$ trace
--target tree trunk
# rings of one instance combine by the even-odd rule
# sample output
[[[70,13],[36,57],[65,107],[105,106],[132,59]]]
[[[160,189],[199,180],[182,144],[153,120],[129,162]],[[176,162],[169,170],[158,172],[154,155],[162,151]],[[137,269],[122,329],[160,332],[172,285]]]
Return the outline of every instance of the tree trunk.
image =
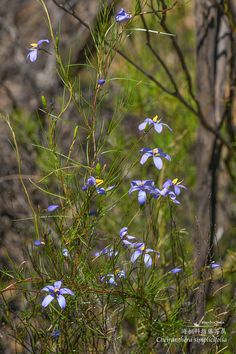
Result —
[[[204,119],[216,131],[220,131],[227,118],[229,112],[227,107],[233,105],[230,101],[230,89],[232,73],[232,31],[229,24],[228,18],[224,10],[224,1],[210,0],[196,0],[196,5],[195,9],[196,17],[197,43],[196,49],[197,63],[197,96]],[[224,147],[219,139],[200,125],[198,132],[197,145],[197,193],[198,197],[197,214],[197,231],[195,235],[195,246],[196,272],[201,275],[201,270],[214,259],[214,243],[217,235],[227,228],[227,210],[221,208],[221,201],[218,199],[224,197],[223,193],[218,194],[219,186],[222,191],[228,184],[228,176],[225,171],[225,168],[222,162],[222,154],[224,151]],[[199,289],[196,300],[197,317],[196,321],[200,320],[204,314],[204,303],[206,298],[207,290],[203,285]]]

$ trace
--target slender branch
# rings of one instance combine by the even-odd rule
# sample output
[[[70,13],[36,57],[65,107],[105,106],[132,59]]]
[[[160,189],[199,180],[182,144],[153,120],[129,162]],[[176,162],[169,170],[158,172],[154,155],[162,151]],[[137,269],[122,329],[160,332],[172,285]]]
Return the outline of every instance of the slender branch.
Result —
[[[67,13],[71,15],[76,19],[85,27],[90,31],[91,31],[91,29],[88,23],[87,23],[79,17],[76,13],[72,8],[71,6],[69,9],[64,6],[66,5],[60,4],[55,0],[52,0],[55,5]]]

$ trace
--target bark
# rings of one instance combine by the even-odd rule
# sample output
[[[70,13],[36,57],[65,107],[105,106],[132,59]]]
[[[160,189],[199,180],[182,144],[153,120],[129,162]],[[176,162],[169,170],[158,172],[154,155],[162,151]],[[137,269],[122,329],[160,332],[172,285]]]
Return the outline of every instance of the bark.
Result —
[[[197,97],[204,120],[208,122],[216,131],[220,131],[229,114],[228,107],[232,107],[232,102],[230,96],[230,90],[232,75],[232,31],[229,24],[228,18],[224,10],[224,6],[223,1],[211,0],[196,0],[195,12],[196,16],[197,44],[196,48],[197,64]],[[214,258],[214,245],[217,235],[219,239],[219,235],[226,229],[229,218],[227,207],[224,203],[226,196],[221,192],[227,189],[229,179],[222,160],[222,156],[224,149],[220,141],[214,135],[210,133],[201,125],[198,130],[197,147],[197,192],[198,196],[197,213],[197,231],[195,235],[195,257],[196,261],[195,265],[198,275],[203,270],[204,266],[210,263]],[[202,285],[199,289],[196,300],[196,316],[195,321],[200,320],[204,314],[206,295],[207,297],[207,288]]]

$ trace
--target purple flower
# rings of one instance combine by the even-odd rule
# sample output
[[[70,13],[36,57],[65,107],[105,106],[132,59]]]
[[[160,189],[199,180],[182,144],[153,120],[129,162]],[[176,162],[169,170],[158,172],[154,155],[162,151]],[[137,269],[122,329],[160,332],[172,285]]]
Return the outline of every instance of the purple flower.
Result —
[[[97,83],[99,83],[97,84],[101,86],[105,84],[106,80],[104,79],[98,79]]]
[[[36,43],[32,43],[31,46],[32,47],[28,49],[29,51],[28,55],[27,56],[27,60],[32,61],[30,62],[35,62],[37,60],[38,52],[38,51],[42,49],[41,47],[43,43],[45,43],[49,44],[49,40],[47,39],[44,39],[40,40]]]
[[[84,191],[89,190],[87,189],[91,187],[95,187],[95,188],[98,194],[103,195],[105,195],[108,191],[112,190],[115,186],[111,186],[105,189],[105,188],[99,186],[104,183],[104,180],[96,178],[95,178],[92,176],[90,176],[87,180],[86,184],[82,187],[83,192]]]
[[[57,299],[59,305],[63,310],[66,306],[66,301],[63,295],[74,295],[73,291],[68,288],[61,288],[62,282],[63,281],[56,281],[54,284],[54,286],[50,286],[50,285],[43,288],[41,291],[44,291],[49,292],[49,296],[48,294],[44,299],[42,303],[42,305],[45,309],[54,299]]]
[[[117,280],[121,279],[122,278],[126,278],[126,274],[124,270],[120,270],[118,267],[114,272],[115,273],[110,273],[100,277],[100,281],[103,282],[105,282],[110,285],[117,285]]]
[[[64,257],[68,257],[69,256],[69,252],[68,249],[64,248],[62,251],[62,253]]]
[[[106,195],[107,192],[115,188],[115,186],[111,186],[105,189],[106,188],[99,188],[101,187],[97,188],[96,189],[97,193],[101,195]]]
[[[146,248],[146,245],[142,242],[135,242],[137,243],[133,244],[134,248],[136,249],[132,255],[131,258],[131,262],[134,263],[135,263],[138,257],[143,256],[144,263],[147,268],[150,268],[152,264],[152,259],[149,253],[155,253],[158,255],[158,259],[160,257],[160,253],[152,249],[148,248]]]
[[[183,269],[177,267],[169,271],[172,273],[175,274],[181,272],[182,270]]]
[[[123,227],[120,231],[119,235],[120,235],[121,240],[125,247],[129,247],[130,246],[134,244],[128,240],[132,240],[137,239],[134,236],[128,235],[128,229],[127,227]]]
[[[104,181],[101,179],[96,179],[92,176],[90,176],[87,180],[86,184],[82,187],[82,191],[83,189],[84,191],[88,189],[88,188],[93,186],[97,186],[103,183]]]
[[[140,205],[144,205],[146,202],[147,197],[147,193],[149,193],[149,194],[155,189],[154,182],[155,181],[149,180],[133,180],[131,183],[131,187],[129,191],[129,195],[130,194],[135,191],[138,191],[138,201]]]
[[[53,339],[57,339],[61,334],[61,332],[58,328],[58,330],[54,330],[51,335],[51,336]]]
[[[159,120],[157,114],[154,118],[150,119],[151,118],[146,118],[143,123],[140,124],[138,128],[139,128],[140,131],[145,130],[149,125],[153,126],[155,130],[157,133],[161,133],[163,129],[163,126],[166,126],[171,132],[172,130],[167,124],[161,123],[161,120]]]
[[[169,155],[163,152],[164,151],[160,148],[156,148],[152,149],[148,148],[143,148],[139,151],[142,153],[144,153],[140,161],[140,162],[142,165],[146,162],[148,158],[153,157],[153,160],[155,165],[157,169],[161,170],[163,166],[163,163],[161,158],[164,158],[170,161],[171,159]]]
[[[126,12],[122,7],[119,12],[116,14],[115,18],[117,23],[120,23],[129,21],[132,17],[131,15]]]
[[[41,240],[35,240],[34,243],[34,245],[38,247],[41,246],[45,245],[45,242]]]
[[[94,216],[98,216],[98,211],[96,210],[90,210],[89,212],[89,216],[92,216],[90,217]]]
[[[216,261],[212,261],[210,265],[209,266],[210,268],[215,269],[221,267],[221,265],[216,263],[214,262]]]
[[[54,205],[49,205],[47,209],[48,212],[53,212],[59,208],[59,205],[57,204],[52,204]]]
[[[176,178],[172,180],[168,179],[167,179],[165,183],[164,181],[163,188],[166,189],[170,189],[168,190],[172,189],[174,193],[178,196],[180,194],[181,190],[181,188],[187,190],[187,189],[184,185],[180,184],[183,182],[181,181],[179,181],[178,178]]]
[[[176,204],[180,204],[180,202],[175,198],[180,194],[181,190],[182,189],[188,190],[187,189],[184,185],[181,184],[182,181],[178,181],[178,179],[176,178],[172,180],[168,179],[164,182],[163,187],[163,188],[160,192],[161,195],[165,197],[169,196],[172,201]]]
[[[106,255],[110,258],[111,258],[118,255],[118,252],[117,251],[113,251],[115,250],[111,247],[112,248],[106,247],[104,248],[100,251],[95,253],[95,255],[94,253],[95,257],[99,257],[101,255]]]

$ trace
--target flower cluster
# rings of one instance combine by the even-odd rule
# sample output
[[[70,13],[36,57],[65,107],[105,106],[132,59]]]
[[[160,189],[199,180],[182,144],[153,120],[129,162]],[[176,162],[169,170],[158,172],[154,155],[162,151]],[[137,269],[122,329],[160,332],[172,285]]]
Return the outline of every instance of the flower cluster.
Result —
[[[147,194],[151,195],[152,197],[156,199],[160,197],[168,197],[176,204],[180,204],[176,197],[180,194],[181,189],[188,189],[180,183],[176,177],[175,179],[171,180],[170,179],[166,180],[161,189],[156,188],[153,180],[133,180],[131,183],[131,187],[129,191],[129,195],[135,191],[139,192],[138,193],[138,201],[141,206],[145,204],[147,200]],[[148,159],[152,157],[155,167],[159,170],[161,170],[163,166],[163,162],[162,159],[167,159],[165,160],[171,161],[171,157],[160,148],[153,148],[155,149],[147,148],[142,148],[139,152],[143,154],[140,160],[141,165],[145,164]],[[171,131],[173,130],[166,124],[161,122],[157,115],[153,119],[147,118],[138,127],[140,131],[145,130],[149,126],[153,127],[157,133],[162,133],[163,127],[167,127]]]
[[[90,176],[87,180],[86,184],[82,187],[82,190],[85,191],[92,187],[95,187],[97,193],[101,195],[104,195],[109,191],[113,189],[114,189],[115,186],[111,186],[107,188],[100,187],[100,185],[104,183],[104,180],[96,178],[95,178],[92,176]]]
[[[183,189],[187,189],[186,187],[179,182],[177,178],[173,180],[169,179],[165,181],[161,189],[156,188],[153,180],[137,180],[131,181],[131,187],[129,191],[129,195],[130,194],[136,191],[138,192],[138,201],[141,206],[145,204],[147,200],[147,194],[156,199],[160,197],[169,197],[173,203],[177,204],[181,204],[180,203],[176,198],[180,193],[182,188]]]
[[[115,273],[109,273],[100,277],[100,281],[103,282],[104,282],[110,285],[117,285],[117,281],[123,278],[126,278],[126,274],[125,271],[118,268],[113,272]]]
[[[138,191],[138,201],[140,205],[144,205],[146,202],[147,198],[147,194],[153,194],[154,192],[159,193],[158,189],[155,188],[155,186],[154,181],[150,180],[133,180],[131,183],[131,187],[129,191],[129,194],[133,193],[134,191]]]
[[[156,253],[160,258],[160,253],[150,248],[146,247],[145,243],[141,242],[136,242],[138,241],[132,242],[130,242],[136,239],[134,236],[128,235],[128,229],[127,227],[123,227],[120,231],[120,237],[122,242],[125,247],[129,249],[129,250],[132,254],[130,260],[134,264],[138,258],[138,257],[143,256],[143,260],[145,265],[147,268],[151,267],[152,263],[152,259],[149,253]]]
[[[163,189],[160,191],[160,195],[165,197],[169,196],[172,201],[176,204],[180,204],[180,202],[175,198],[181,193],[181,189],[187,189],[184,185],[180,184],[183,182],[178,180],[177,178],[173,179],[174,180],[167,179],[163,185]]]
[[[106,247],[104,248],[100,251],[99,251],[94,254],[95,256],[96,257],[100,257],[98,256],[104,255],[108,256],[110,258],[118,255],[118,251],[116,251],[112,248]]]
[[[145,243],[141,242],[137,242],[132,245],[132,246],[135,250],[132,255],[131,258],[131,262],[134,263],[138,258],[138,257],[142,256],[145,266],[148,268],[152,266],[152,259],[149,253],[156,253],[159,259],[160,255],[160,253],[159,252],[152,249],[146,247]]]

